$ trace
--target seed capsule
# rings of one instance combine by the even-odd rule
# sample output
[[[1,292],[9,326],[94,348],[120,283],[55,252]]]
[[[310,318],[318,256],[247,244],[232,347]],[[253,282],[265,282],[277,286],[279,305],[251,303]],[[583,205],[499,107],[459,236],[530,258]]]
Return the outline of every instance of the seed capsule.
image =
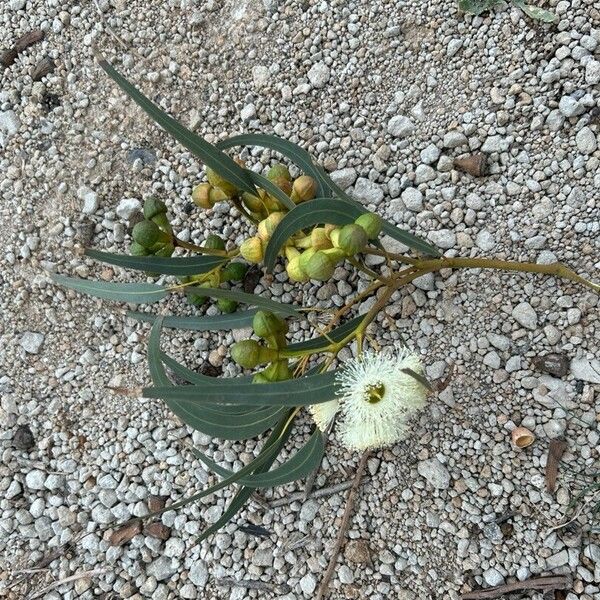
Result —
[[[217,306],[221,312],[226,313],[232,313],[236,311],[238,306],[237,302],[233,300],[224,298],[217,299]]]
[[[167,214],[167,207],[163,201],[154,197],[150,197],[145,200],[143,210],[144,218],[150,220],[157,215],[162,214]]]
[[[270,214],[267,218],[260,222],[258,226],[258,237],[266,244],[271,237],[277,226],[285,216],[285,213],[281,212],[275,212]]]
[[[528,429],[522,426],[518,426],[512,431],[511,436],[512,442],[515,447],[522,449],[527,447],[531,445],[535,440],[535,435]]]
[[[211,234],[207,236],[203,246],[208,249],[221,250],[225,250],[226,246],[225,245],[225,241],[219,236],[215,234]]]
[[[258,337],[267,338],[282,333],[286,333],[288,329],[287,323],[282,319],[271,312],[263,311],[258,311],[253,318],[253,324],[252,326],[255,333]]]
[[[263,260],[264,254],[263,243],[259,236],[255,236],[247,239],[241,244],[239,249],[241,256],[249,262],[257,264]]]
[[[379,235],[381,231],[383,224],[381,217],[374,213],[365,213],[359,217],[355,220],[355,224],[358,225],[364,229],[366,233],[369,240],[376,239]]]
[[[221,282],[232,281],[241,281],[247,273],[248,267],[246,264],[239,262],[233,262],[226,265],[221,272],[220,279]]]
[[[281,178],[291,182],[291,176],[287,167],[280,163],[276,163],[268,169],[267,177],[269,180],[274,182],[278,179]]]
[[[208,166],[206,169],[206,175],[209,183],[219,189],[229,198],[238,195],[239,191],[236,186],[229,182],[215,171]]]
[[[311,233],[311,246],[317,250],[323,249],[327,249],[332,247],[332,243],[324,227],[315,227]]]
[[[241,366],[245,368],[254,368],[259,365],[276,360],[278,356],[278,352],[273,349],[264,347],[254,340],[248,339],[237,342],[232,346],[231,353],[232,359]]]
[[[294,181],[290,196],[293,202],[297,204],[314,198],[316,193],[316,188],[317,188],[315,180],[311,177],[303,174]]]
[[[345,252],[347,256],[353,256],[363,251],[368,241],[367,235],[364,229],[358,225],[354,224],[347,224],[340,231],[338,242],[339,248]]]
[[[322,251],[316,251],[309,259],[306,264],[305,271],[309,278],[319,281],[326,281],[331,278],[335,269],[335,263]]]
[[[287,263],[286,267],[286,271],[290,280],[296,282],[305,282],[309,280],[308,276],[301,266],[300,261],[301,256],[296,256]]]
[[[160,241],[163,241],[164,234],[155,223],[149,220],[137,222],[132,231],[133,240],[141,246],[147,249],[152,249],[152,247]]]

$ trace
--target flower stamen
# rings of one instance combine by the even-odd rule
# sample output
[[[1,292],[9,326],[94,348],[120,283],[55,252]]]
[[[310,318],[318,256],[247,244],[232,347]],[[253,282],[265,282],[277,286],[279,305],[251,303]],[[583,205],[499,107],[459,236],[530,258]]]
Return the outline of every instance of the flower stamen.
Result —
[[[379,402],[383,399],[385,392],[385,385],[382,383],[375,384],[369,385],[365,388],[365,400],[371,404],[375,404]]]

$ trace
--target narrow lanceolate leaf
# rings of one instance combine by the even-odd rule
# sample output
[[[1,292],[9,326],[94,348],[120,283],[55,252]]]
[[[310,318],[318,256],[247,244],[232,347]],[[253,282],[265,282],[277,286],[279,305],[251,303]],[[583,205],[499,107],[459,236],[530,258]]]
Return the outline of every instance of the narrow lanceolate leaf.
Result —
[[[273,269],[278,253],[290,237],[302,229],[318,224],[328,224],[341,225],[351,223],[365,211],[346,201],[336,198],[318,198],[300,204],[284,216],[275,229],[267,245],[264,258],[265,267],[269,272]]]
[[[143,389],[143,395],[148,398],[161,398],[167,400],[176,400],[200,406],[205,403],[214,404],[278,406],[302,406],[326,402],[334,397],[338,389],[336,381],[336,371],[327,373],[266,384],[241,383],[237,385],[223,386],[214,386],[192,385],[167,387],[159,386]]]
[[[91,249],[86,249],[85,254],[91,258],[110,264],[126,268],[160,274],[175,275],[181,276],[201,274],[211,271],[226,261],[224,257],[211,256],[169,257],[141,256],[109,253]]]
[[[391,237],[411,248],[426,255],[436,257],[440,256],[439,250],[432,245],[417,236],[399,228],[383,218],[383,224],[382,231]],[[353,205],[362,212],[368,212],[361,204],[352,198],[328,177],[325,172],[321,167],[316,167],[320,170],[322,179],[332,192],[334,196],[344,200]]]
[[[254,183],[262,188],[272,196],[278,199],[281,204],[290,210],[294,209],[296,205],[283,191],[268,179],[259,174],[249,170],[249,175],[252,179]]]
[[[365,317],[365,314],[352,319],[340,326],[333,329],[325,335],[301,342],[297,342],[289,345],[286,349],[290,351],[305,350],[322,350],[331,344],[331,342],[338,342],[342,340],[355,330]]]
[[[217,407],[182,402],[175,399],[165,399],[167,406],[189,426],[206,434],[215,437],[232,440],[241,440],[257,436],[273,426],[288,409],[273,407],[266,407],[242,414]],[[150,372],[153,383],[158,386],[174,387],[168,377],[164,368],[160,346],[160,335],[162,319],[158,318],[153,324],[148,344],[148,359]],[[198,388],[204,388],[207,384],[202,384]]]
[[[109,76],[118,84],[120,88],[142,108],[152,119],[207,165],[229,182],[244,191],[255,194],[256,190],[252,182],[248,177],[246,171],[229,156],[186,128],[173,118],[167,114],[142,93],[115,69],[107,60],[102,57],[98,60],[100,65]]]
[[[186,330],[201,331],[230,330],[243,328],[251,326],[257,309],[251,309],[244,311],[238,311],[234,313],[209,316],[179,316],[171,315],[163,317],[163,327]],[[157,316],[153,314],[130,311],[126,315],[138,321],[152,323],[156,320]]]
[[[224,298],[233,300],[253,306],[265,309],[280,315],[297,317],[302,316],[300,312],[292,306],[283,304],[260,296],[234,290],[229,290],[217,288],[191,286],[184,288],[185,293],[199,294],[210,297],[217,298]]]
[[[307,476],[320,462],[324,453],[325,446],[322,433],[317,428],[305,445],[288,460],[278,467],[265,473],[248,475],[238,480],[240,484],[254,488],[261,488],[272,487],[292,482]],[[195,448],[193,453],[213,471],[222,477],[231,477],[235,473],[221,467],[207,456]]]
[[[229,378],[211,377],[191,370],[180,363],[162,351],[160,356],[163,363],[176,375],[189,383],[208,386],[215,385],[238,385],[241,383],[250,383],[252,380],[252,376],[241,376],[233,378]]]
[[[130,303],[150,303],[155,302],[165,297],[170,292],[169,287],[146,283],[121,283],[98,281],[94,281],[82,279],[72,278],[60,275],[52,275],[53,281],[62,286],[96,297],[107,300],[122,301]]]
[[[323,185],[321,173],[313,162],[309,153],[298,145],[294,143],[276,136],[265,134],[243,134],[221,141],[216,146],[221,149],[226,149],[238,146],[256,146],[268,148],[275,151],[288,158],[304,172],[304,174],[311,176],[317,181],[317,195],[325,197],[329,195],[327,187]]]
[[[558,18],[558,16],[552,12],[542,8],[532,5],[526,3],[522,0],[513,0],[513,4],[514,4],[522,10],[530,17],[537,20],[547,23],[551,23],[555,22]]]
[[[269,453],[268,457],[251,472],[257,474],[267,472],[275,460],[279,452],[289,437],[293,423],[293,411],[288,411],[274,429],[258,457],[259,459],[263,453]],[[253,493],[253,488],[246,487],[242,487],[236,494],[219,520],[204,531],[199,537],[197,541],[201,542],[217,531],[231,520],[243,507]],[[269,452],[271,445],[276,445],[278,451],[272,454]]]

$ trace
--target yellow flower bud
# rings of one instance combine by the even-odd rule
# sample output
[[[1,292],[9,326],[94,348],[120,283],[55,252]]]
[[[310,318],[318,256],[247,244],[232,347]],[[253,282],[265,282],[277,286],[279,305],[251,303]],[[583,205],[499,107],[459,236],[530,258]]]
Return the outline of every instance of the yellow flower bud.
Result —
[[[335,263],[322,251],[316,251],[312,257],[307,262],[305,271],[309,278],[321,281],[326,281],[331,278],[335,269]]]
[[[258,196],[245,192],[243,195],[243,201],[246,206],[250,211],[259,213],[265,209],[265,205],[263,200]]]
[[[208,166],[206,169],[206,176],[210,184],[218,188],[229,198],[238,195],[239,191],[237,187],[225,179],[215,171]]]
[[[315,227],[311,233],[311,246],[317,250],[322,249],[327,249],[332,247],[331,241],[324,227]]]
[[[368,241],[367,235],[364,229],[358,225],[354,224],[347,224],[340,231],[338,241],[339,248],[345,252],[349,256],[353,256],[363,251]]]
[[[308,262],[317,251],[315,248],[310,247],[306,250],[300,255],[299,265],[302,270],[306,272],[306,266]]]
[[[282,212],[273,212],[265,219],[258,224],[258,237],[266,244],[275,230],[277,226],[281,221],[286,214]]]
[[[312,177],[303,174],[294,181],[290,196],[293,202],[297,204],[301,202],[309,200],[315,197],[317,187],[316,182]]]
[[[381,217],[374,213],[365,213],[359,217],[355,220],[355,224],[358,225],[364,229],[367,235],[368,239],[372,240],[377,238],[381,231],[383,225]]]
[[[290,280],[296,282],[306,282],[309,278],[305,272],[300,265],[300,261],[301,255],[298,255],[288,262],[286,266],[286,271]]]
[[[241,244],[239,249],[242,257],[251,263],[259,263],[263,260],[264,252],[262,240],[259,237],[255,236],[247,239]]]
[[[269,180],[275,182],[276,179],[282,178],[291,183],[291,176],[287,167],[280,163],[276,163],[268,170],[267,177]]]

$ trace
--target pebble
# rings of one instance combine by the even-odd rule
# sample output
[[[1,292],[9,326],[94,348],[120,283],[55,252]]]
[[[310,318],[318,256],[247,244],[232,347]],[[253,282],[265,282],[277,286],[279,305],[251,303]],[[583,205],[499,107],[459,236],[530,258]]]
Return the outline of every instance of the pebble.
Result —
[[[44,484],[46,480],[46,474],[42,471],[35,469],[29,472],[28,472],[25,478],[25,483],[28,488],[32,490],[42,490],[45,488]]]
[[[516,320],[518,324],[528,329],[533,330],[537,328],[538,323],[538,319],[535,309],[527,302],[520,302],[512,311],[512,317]]]
[[[136,198],[123,198],[117,206],[116,211],[117,215],[121,218],[128,221],[136,214],[141,210],[142,206],[141,201]]]
[[[355,184],[353,194],[355,198],[365,204],[378,204],[383,200],[384,196],[383,190],[379,186],[368,179],[364,178],[358,178]]]
[[[450,474],[445,466],[437,459],[427,459],[419,462],[417,468],[419,474],[426,479],[431,486],[437,489],[446,489],[449,487],[451,479]]]
[[[415,131],[415,127],[411,120],[407,117],[402,115],[397,115],[388,120],[387,130],[390,135],[397,138],[404,138],[411,135]]]
[[[571,361],[570,368],[570,372],[573,378],[594,384],[600,384],[600,359],[595,359],[576,358]]]
[[[205,562],[201,560],[196,560],[191,566],[189,572],[189,578],[192,583],[201,590],[204,589],[208,581],[209,574],[207,566]]]
[[[312,595],[316,588],[317,582],[315,577],[312,573],[308,573],[303,576],[300,580],[299,584],[302,591],[305,595],[310,596]]]
[[[26,331],[22,336],[20,340],[20,344],[23,349],[29,354],[38,354],[44,342],[45,338],[44,334],[38,332]]]
[[[350,167],[335,171],[330,174],[331,179],[338,185],[341,189],[346,190],[353,185],[357,178],[357,173],[356,169]]]
[[[401,193],[401,198],[406,208],[411,211],[416,212],[420,212],[423,208],[423,195],[418,189],[414,188],[408,188]]]
[[[578,149],[582,154],[587,155],[593,154],[597,147],[597,140],[596,136],[589,126],[585,126],[577,133],[575,138],[576,144]]]
[[[323,88],[327,84],[329,80],[331,75],[331,71],[329,67],[323,63],[317,63],[312,66],[308,72],[308,78],[313,87],[318,88]]]
[[[442,230],[431,231],[428,236],[429,240],[435,245],[443,249],[449,249],[455,246],[456,242],[456,236],[454,232],[448,229],[440,229]]]
[[[90,215],[94,214],[99,208],[99,199],[97,193],[87,187],[83,186],[78,189],[77,195],[83,202],[82,210],[83,214]]]

